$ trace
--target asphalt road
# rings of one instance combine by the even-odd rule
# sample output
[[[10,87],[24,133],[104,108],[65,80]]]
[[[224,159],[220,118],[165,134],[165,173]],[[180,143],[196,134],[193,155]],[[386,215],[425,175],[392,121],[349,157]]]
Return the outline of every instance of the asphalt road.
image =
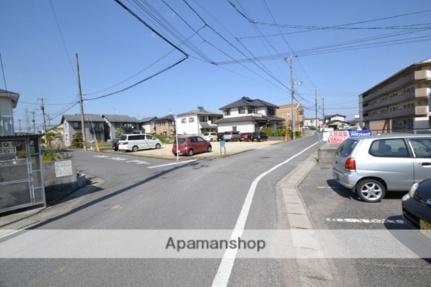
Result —
[[[385,199],[378,203],[367,203],[359,200],[355,194],[339,185],[332,178],[331,165],[317,165],[304,180],[300,187],[301,193],[313,224],[313,228],[320,229],[384,229],[388,230],[399,229],[409,229],[402,219],[401,200],[403,193],[388,193]],[[345,286],[430,286],[431,264],[423,259],[337,259],[333,260],[340,282],[345,282]],[[363,242],[364,246],[372,245],[372,242]]]
[[[169,161],[138,157],[128,154],[115,155],[78,152],[74,154],[76,167],[89,175],[104,179],[100,190],[85,196],[75,208],[37,228],[42,229],[233,229],[245,200],[252,181],[260,174],[302,150],[316,141],[314,137],[307,137],[288,144],[279,144],[263,149],[214,160],[201,160],[178,165],[163,165],[173,163]],[[55,259],[9,259],[0,261],[0,286],[211,286],[221,259]],[[267,175],[258,184],[247,219],[245,229],[268,229],[288,227],[284,217],[280,215],[279,200],[275,187],[276,183],[318,148],[314,147]],[[230,286],[287,286],[287,281],[293,282],[295,276],[292,262],[288,260],[264,260],[236,259],[228,282]]]

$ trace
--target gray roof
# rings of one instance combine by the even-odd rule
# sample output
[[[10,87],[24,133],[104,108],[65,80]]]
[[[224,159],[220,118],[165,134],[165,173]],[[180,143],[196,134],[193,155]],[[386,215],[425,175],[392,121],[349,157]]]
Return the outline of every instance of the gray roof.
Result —
[[[177,114],[177,116],[194,115],[199,115],[218,116],[222,116],[222,115],[218,113],[210,112],[206,110],[202,107],[197,107],[197,109],[189,111],[183,113]]]
[[[154,120],[158,118],[154,116],[150,116],[152,117],[147,117],[142,119],[141,122],[142,123],[149,122]]]
[[[156,121],[174,121],[175,119],[173,115],[167,115],[162,117],[158,117],[157,116]]]
[[[7,98],[8,98],[12,101],[13,107],[14,108],[16,108],[19,97],[19,94],[14,92],[2,89],[0,89],[0,97]]]
[[[219,109],[221,110],[233,108],[244,107],[268,107],[277,108],[279,107],[275,105],[265,101],[258,99],[251,99],[248,97],[242,97],[242,98],[236,101],[222,107]]]
[[[225,123],[245,122],[259,122],[284,121],[284,119],[275,116],[271,117],[267,116],[243,116],[241,117],[230,117],[221,119],[216,121],[216,124]]]
[[[89,122],[105,122],[101,115],[95,114],[84,114],[84,121]],[[63,115],[61,121],[62,124],[64,121],[73,122],[80,122],[81,120],[81,115],[79,114],[76,114],[72,115]]]
[[[106,118],[109,122],[118,123],[137,123],[141,122],[141,121],[134,117],[131,117],[127,115],[102,115],[102,117]]]

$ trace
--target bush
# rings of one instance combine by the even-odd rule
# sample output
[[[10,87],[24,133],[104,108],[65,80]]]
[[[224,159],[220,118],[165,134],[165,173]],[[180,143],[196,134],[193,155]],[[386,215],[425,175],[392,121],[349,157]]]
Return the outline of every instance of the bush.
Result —
[[[115,131],[115,136],[116,138],[120,138],[121,136],[122,135],[126,133],[124,129],[122,128],[117,128]]]
[[[154,136],[158,139],[163,143],[171,143],[176,139],[173,137],[162,134],[155,134]]]
[[[72,146],[76,148],[83,148],[83,139],[82,134],[81,132],[77,132],[73,135],[72,140]]]

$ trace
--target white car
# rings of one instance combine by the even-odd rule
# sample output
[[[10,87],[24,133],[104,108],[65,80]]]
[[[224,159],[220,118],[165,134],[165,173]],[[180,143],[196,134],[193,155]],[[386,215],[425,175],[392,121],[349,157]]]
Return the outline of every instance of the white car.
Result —
[[[146,149],[153,149],[151,148],[159,149],[162,147],[161,142],[156,138],[152,135],[148,134],[126,134],[121,136],[118,145],[118,149],[124,151],[131,151],[135,152],[139,150]]]
[[[203,134],[203,138],[207,141],[210,142],[217,141],[217,133],[215,132],[207,132]]]

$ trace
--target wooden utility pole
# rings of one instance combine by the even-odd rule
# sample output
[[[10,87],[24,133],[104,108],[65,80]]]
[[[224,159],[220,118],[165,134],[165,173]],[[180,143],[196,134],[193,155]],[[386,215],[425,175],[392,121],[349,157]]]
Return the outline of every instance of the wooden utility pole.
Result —
[[[292,130],[292,139],[294,140],[296,139],[295,130],[295,117],[294,113],[295,95],[295,83],[293,69],[293,57],[291,56],[289,56],[289,60],[290,78],[290,82],[291,88],[290,86],[291,94],[291,120],[292,126],[291,124]]]
[[[36,130],[35,119],[35,111],[32,111],[32,121],[33,133],[36,134]]]
[[[46,119],[45,110],[44,99],[42,96],[41,101],[41,108],[43,120],[44,134],[48,133],[47,132]]]
[[[315,124],[316,130],[318,133],[319,129],[318,112],[318,96],[317,87],[315,90]]]
[[[80,104],[81,118],[81,128],[83,143],[83,150],[85,151],[87,150],[86,143],[85,125],[84,114],[83,98],[82,91],[81,83],[80,74],[79,62],[78,53],[76,53],[76,57],[77,73],[78,88]]]

